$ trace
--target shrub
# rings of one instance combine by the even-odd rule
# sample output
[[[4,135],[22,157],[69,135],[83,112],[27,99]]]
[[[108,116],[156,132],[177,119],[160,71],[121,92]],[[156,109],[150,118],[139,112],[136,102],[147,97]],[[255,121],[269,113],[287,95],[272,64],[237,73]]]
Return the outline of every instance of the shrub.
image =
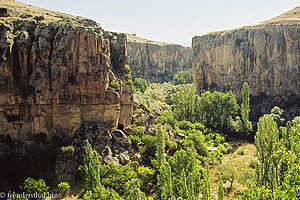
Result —
[[[130,79],[132,79],[130,74],[126,74],[128,75],[125,75],[126,80],[130,83],[133,81]]]
[[[143,111],[142,109],[136,109],[135,112],[136,114],[140,114],[144,112]]]
[[[101,183],[106,187],[110,187],[120,193],[124,193],[124,187],[123,187],[126,182],[132,179],[137,177],[137,175],[133,167],[130,165],[129,164],[121,167],[120,165],[120,167],[113,164],[111,165],[107,165],[103,164],[105,165],[101,165],[100,170]]]
[[[138,168],[138,174],[140,178],[142,183],[141,187],[143,190],[147,190],[151,189],[150,186],[151,188],[150,178],[155,172],[155,171],[147,167],[142,166]]]
[[[144,144],[145,148],[144,153],[150,156],[153,156],[156,150],[156,143],[157,141],[155,136],[147,135],[143,135],[142,138],[142,140]]]
[[[135,135],[130,135],[129,137],[132,143],[134,148],[138,149],[138,145],[141,141],[141,138],[139,136]]]
[[[145,129],[144,131],[144,127],[140,126],[133,126],[132,128],[131,135],[141,136],[144,135]]]
[[[129,65],[125,65],[123,68],[123,70],[125,73],[129,73],[130,71],[130,66]]]
[[[116,80],[112,80],[109,85],[110,85],[111,88],[113,88],[118,91],[120,90],[120,85],[118,81]]]
[[[117,192],[116,192],[112,189],[107,189],[103,186],[99,186],[101,187],[92,188],[94,189],[88,191],[83,195],[82,199],[85,200],[101,200],[99,199],[108,200],[120,200],[122,199]]]
[[[135,178],[130,180],[125,184],[126,190],[125,195],[124,193],[125,200],[145,200],[147,199],[145,195],[145,193],[140,190],[140,185],[139,180]]]
[[[8,60],[7,59],[5,55],[2,55],[2,60],[4,61]]]
[[[133,91],[135,94],[138,90],[139,91],[143,93],[145,92],[148,86],[148,85],[147,81],[141,78],[135,78],[133,84]]]
[[[47,193],[49,189],[49,185],[48,187],[43,179],[40,179],[37,181],[29,177],[30,178],[27,178],[21,187],[21,190],[28,194],[35,194],[33,193],[42,194]],[[36,198],[39,199],[44,199],[42,198]]]
[[[65,147],[61,147],[60,149],[63,153],[73,155],[74,153],[74,147],[72,146],[69,146]]]
[[[70,186],[68,182],[62,182],[58,184],[58,187],[60,191],[62,194],[66,194],[70,189]]]
[[[143,117],[141,116],[138,117],[136,117],[133,122],[133,124],[135,124],[139,125],[147,120]]]

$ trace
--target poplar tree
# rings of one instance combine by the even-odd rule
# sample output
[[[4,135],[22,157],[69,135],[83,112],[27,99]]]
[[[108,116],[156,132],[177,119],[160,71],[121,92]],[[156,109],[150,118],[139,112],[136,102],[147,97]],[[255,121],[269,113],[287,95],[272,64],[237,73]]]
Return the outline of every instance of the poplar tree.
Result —
[[[266,115],[258,119],[259,120],[255,137],[255,144],[257,151],[258,161],[259,159],[261,167],[260,170],[260,184],[263,185],[268,181],[269,171],[269,170],[274,159],[273,158],[274,152],[276,151],[278,144],[279,133],[278,132],[277,124],[274,120],[271,115]]]
[[[164,152],[165,144],[164,140],[163,133],[161,125],[158,125],[157,132],[156,131],[157,143],[157,149],[155,154],[158,166],[158,167],[162,165],[165,161]]]
[[[245,82],[243,83],[242,94],[242,100],[241,109],[240,107],[243,123],[245,124],[249,121],[249,117],[250,109],[249,105],[250,97],[250,88],[247,82]]]
[[[162,200],[166,200],[170,199],[173,195],[172,184],[172,177],[171,168],[168,162],[165,162],[160,166],[158,178],[158,182],[160,186],[161,190],[161,195],[160,195]]]
[[[224,198],[224,197],[223,182],[221,176],[218,182],[218,198],[219,200],[223,200]]]
[[[202,195],[203,193],[203,198],[201,199],[205,200],[209,200],[210,199],[211,189],[209,174],[209,168],[207,164],[206,166],[206,170],[204,171],[203,184],[203,190]]]
[[[100,188],[101,184],[100,179],[100,161],[98,155],[98,153],[94,150],[92,148],[88,140],[86,140],[85,143],[84,149],[84,153],[82,163],[79,167],[79,171],[81,172],[81,176],[84,189],[87,190],[91,190],[98,187]]]

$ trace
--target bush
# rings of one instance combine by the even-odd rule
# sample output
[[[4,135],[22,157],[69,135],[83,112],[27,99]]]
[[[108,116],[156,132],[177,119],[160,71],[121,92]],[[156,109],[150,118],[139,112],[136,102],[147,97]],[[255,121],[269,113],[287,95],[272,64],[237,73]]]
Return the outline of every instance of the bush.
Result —
[[[129,73],[131,70],[130,71],[130,66],[129,65],[125,65],[123,68],[123,70],[125,73]]]
[[[124,193],[125,200],[145,200],[147,199],[144,193],[140,189],[140,185],[139,180],[135,178],[130,180],[125,184],[126,190],[125,195]]]
[[[156,150],[156,141],[157,141],[155,136],[147,135],[143,135],[142,138],[142,140],[144,144],[145,148],[144,153],[150,156],[153,156]]]
[[[146,119],[144,117],[140,116],[135,118],[134,117],[133,124],[139,125],[146,121]]]
[[[27,178],[21,187],[21,190],[26,193],[29,194],[35,194],[33,193],[42,194],[47,193],[49,189],[49,185],[48,187],[43,179],[40,179],[37,181],[29,177],[30,178]],[[36,198],[39,199],[45,199],[43,198]]]
[[[144,135],[145,129],[144,131],[144,127],[140,126],[133,126],[132,128],[131,135],[141,136],[140,137],[143,135]]]
[[[117,192],[116,192],[112,189],[106,189],[105,187],[101,186],[88,191],[83,195],[82,199],[85,200],[103,200],[101,199],[106,200],[120,200],[122,199]]]
[[[173,81],[174,85],[185,84],[189,84],[193,83],[193,76],[192,69],[188,69],[190,70],[183,71],[179,71],[177,75],[176,73],[173,78]]]
[[[66,194],[70,189],[70,186],[68,182],[62,182],[58,184],[58,187],[60,191],[62,194]]]
[[[130,165],[129,164],[122,167],[121,166],[119,167],[115,165],[107,165],[103,164],[105,165],[101,165],[100,171],[101,183],[106,187],[110,187],[120,193],[124,193],[124,185],[127,181],[137,177],[137,175],[132,166]]]
[[[118,91],[120,90],[120,85],[118,81],[116,80],[112,80],[109,85],[112,89],[113,88]]]
[[[130,135],[129,137],[131,141],[134,148],[138,149],[138,145],[141,141],[141,138],[139,136],[135,135]]]
[[[148,85],[147,81],[141,78],[135,78],[133,84],[133,91],[135,94],[138,90],[139,91],[143,93],[145,92],[148,86]]]
[[[144,112],[143,111],[142,109],[136,109],[135,112],[136,114],[140,114]]]
[[[63,153],[73,155],[74,153],[74,147],[72,146],[69,146],[65,147],[61,147],[60,149]]]

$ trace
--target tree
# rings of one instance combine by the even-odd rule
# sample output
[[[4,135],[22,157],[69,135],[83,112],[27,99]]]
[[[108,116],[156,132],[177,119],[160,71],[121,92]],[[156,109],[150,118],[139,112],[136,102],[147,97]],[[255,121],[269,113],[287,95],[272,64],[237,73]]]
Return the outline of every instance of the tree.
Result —
[[[172,177],[171,168],[168,162],[165,162],[160,166],[158,178],[157,179],[160,186],[161,190],[160,196],[162,200],[166,200],[170,199],[173,195]]]
[[[258,159],[260,162],[261,167],[260,168],[260,177],[259,184],[264,185],[266,184],[268,180],[269,172],[270,167],[273,160],[273,155],[278,145],[278,137],[279,137],[277,125],[273,118],[269,115],[266,115],[260,118],[257,127],[257,131],[255,137],[255,145],[257,149],[257,153]]]
[[[250,88],[247,82],[245,82],[243,83],[242,94],[242,103],[240,108],[243,122],[245,124],[249,121],[249,117],[250,109],[249,105],[250,97]]]
[[[220,166],[220,170],[222,174],[222,180],[226,182],[227,181],[231,182],[230,183],[230,187],[229,190],[231,190],[232,189],[234,185],[233,185],[235,180],[238,178],[238,175],[236,171],[234,166],[226,164],[225,166],[225,164]]]
[[[133,91],[135,94],[138,90],[139,91],[143,93],[145,92],[148,86],[148,85],[147,81],[141,78],[135,78],[133,84]]]
[[[157,132],[156,131],[157,143],[157,149],[155,154],[158,166],[160,166],[165,162],[164,151],[165,147],[165,143],[162,129],[161,125],[158,125]]]
[[[79,167],[79,171],[81,172],[81,176],[83,184],[84,189],[87,190],[91,190],[91,189],[99,187],[99,189],[101,185],[100,178],[100,163],[99,159],[98,154],[95,150],[93,150],[88,140],[86,140],[85,143],[84,150],[84,154],[83,158],[82,163]]]
[[[203,198],[201,199],[205,200],[209,200],[211,195],[211,187],[210,182],[209,171],[209,167],[210,166],[206,165],[206,170],[204,171],[203,180],[203,192],[202,190]]]
[[[218,182],[218,198],[219,200],[223,200],[224,199],[224,195],[223,184],[222,178],[220,178]]]
[[[140,190],[140,185],[139,180],[135,178],[130,180],[125,184],[126,188],[126,191],[124,195],[125,198],[123,199],[128,200],[146,200],[146,198],[145,193]]]

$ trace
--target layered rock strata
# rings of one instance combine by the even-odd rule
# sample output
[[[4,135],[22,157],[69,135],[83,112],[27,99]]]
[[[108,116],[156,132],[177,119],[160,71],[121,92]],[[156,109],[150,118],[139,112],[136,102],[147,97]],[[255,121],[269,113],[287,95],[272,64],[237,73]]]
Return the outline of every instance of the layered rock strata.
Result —
[[[94,21],[87,19],[59,13],[11,1],[2,1],[1,6],[7,10],[8,14],[0,19],[1,23],[0,32],[0,60],[0,134],[8,135],[14,139],[25,139],[33,135],[42,134],[49,138],[55,135],[58,129],[63,131],[67,137],[72,137],[75,131],[85,122],[107,122],[111,128],[115,128],[119,125],[126,127],[131,123],[132,109],[132,83],[130,79],[130,72],[124,72],[123,68],[127,63],[127,46],[126,35],[106,32]],[[120,88],[116,89],[109,87],[111,80],[120,83]],[[118,56],[117,62],[114,55]]]
[[[185,47],[178,45],[151,41],[135,36],[136,35],[127,34],[128,40],[128,49],[129,65],[131,66],[132,72],[133,77],[143,78],[151,82],[161,82],[172,81],[174,74],[178,73],[178,71],[184,71],[192,68],[191,57],[192,52],[190,47]]]
[[[212,90],[226,91],[231,90],[239,97],[241,96],[241,90],[243,82],[248,82],[251,89],[251,95],[256,96],[269,96],[274,103],[278,103],[293,98],[299,99],[300,89],[300,7],[298,7],[282,15],[256,25],[238,28],[231,30],[211,33],[201,36],[194,37],[192,43],[193,55],[192,64],[193,62],[194,84],[197,91]]]

